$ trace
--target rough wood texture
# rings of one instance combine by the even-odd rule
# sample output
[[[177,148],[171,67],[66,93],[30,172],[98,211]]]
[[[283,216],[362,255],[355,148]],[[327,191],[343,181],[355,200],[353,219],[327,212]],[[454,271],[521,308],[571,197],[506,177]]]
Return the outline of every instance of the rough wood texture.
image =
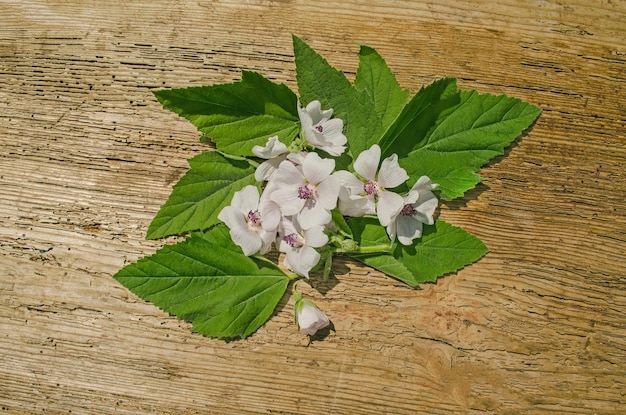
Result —
[[[626,1],[432,1],[361,1],[67,2],[3,0],[0,4],[0,402],[1,413],[168,414],[367,414],[532,413],[608,414],[626,411],[626,259],[626,135]],[[481,173],[488,180],[461,200],[443,205],[441,217],[478,235],[492,250],[488,256],[464,270],[413,290],[355,262],[337,262],[334,278],[324,285],[313,279],[306,292],[332,317],[336,331],[311,343],[292,326],[292,300],[287,298],[270,322],[247,340],[229,343],[189,333],[189,325],[136,298],[111,277],[124,264],[155,251],[162,242],[143,240],[149,222],[187,166],[186,159],[206,149],[192,125],[159,107],[150,89],[219,83],[239,79],[241,69],[256,70],[295,89],[290,33],[299,35],[351,77],[357,64],[357,41],[371,45],[385,57],[403,85],[413,90],[441,76],[456,76],[462,88],[513,95],[540,106],[544,113],[530,132]]]

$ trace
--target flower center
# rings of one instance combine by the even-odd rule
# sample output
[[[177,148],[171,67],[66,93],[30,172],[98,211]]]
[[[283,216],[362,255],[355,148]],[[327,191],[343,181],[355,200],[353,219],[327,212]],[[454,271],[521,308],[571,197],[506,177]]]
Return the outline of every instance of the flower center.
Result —
[[[283,238],[283,242],[284,241],[290,246],[294,248],[299,248],[303,246],[304,245],[304,241],[299,235],[295,233],[292,233],[287,235],[286,234]]]
[[[259,226],[261,221],[261,216],[259,211],[257,210],[253,210],[255,211],[249,211],[247,215],[247,223],[253,226]]]
[[[322,125],[318,125],[314,127],[318,132],[322,133],[323,131],[323,127]]]
[[[310,200],[315,198],[315,190],[308,185],[305,185],[298,188],[298,198],[301,199],[306,200]]]
[[[411,216],[415,215],[416,211],[411,204],[405,204],[403,208],[400,213],[401,214],[405,216]]]
[[[369,195],[377,194],[379,187],[377,183],[371,180],[365,183],[364,182],[363,188],[366,194]]]

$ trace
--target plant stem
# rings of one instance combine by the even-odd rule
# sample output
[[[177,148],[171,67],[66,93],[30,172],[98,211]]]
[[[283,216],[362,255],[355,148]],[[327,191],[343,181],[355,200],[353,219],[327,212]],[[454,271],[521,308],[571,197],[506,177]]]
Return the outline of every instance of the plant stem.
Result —
[[[362,246],[354,250],[343,250],[339,249],[335,252],[345,254],[363,254],[386,253],[390,253],[390,246],[387,244],[380,244],[382,245]]]
[[[301,277],[301,276],[295,273],[288,273],[290,274],[286,274],[290,281],[296,280],[297,279]]]

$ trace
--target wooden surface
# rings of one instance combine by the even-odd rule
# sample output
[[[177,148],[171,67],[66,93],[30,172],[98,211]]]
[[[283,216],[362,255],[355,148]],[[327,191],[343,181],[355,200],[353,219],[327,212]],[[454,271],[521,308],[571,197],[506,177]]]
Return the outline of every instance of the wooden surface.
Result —
[[[614,414],[626,412],[626,180],[626,1],[593,1],[360,1],[62,2],[2,0],[0,12],[0,414],[451,414]],[[226,342],[189,333],[189,325],[136,298],[111,277],[122,265],[155,251],[163,242],[143,240],[149,222],[187,167],[186,160],[206,149],[192,125],[161,108],[150,92],[154,88],[213,84],[239,79],[241,69],[256,71],[296,89],[290,33],[298,34],[352,79],[360,41],[379,50],[404,86],[414,90],[438,77],[456,76],[461,88],[514,95],[541,107],[544,112],[532,130],[481,173],[488,180],[461,200],[442,205],[441,217],[478,235],[492,251],[476,264],[415,290],[350,261],[338,261],[328,284],[314,278],[304,291],[333,319],[335,331],[311,343],[293,327],[292,299],[285,299],[270,322],[247,340]]]

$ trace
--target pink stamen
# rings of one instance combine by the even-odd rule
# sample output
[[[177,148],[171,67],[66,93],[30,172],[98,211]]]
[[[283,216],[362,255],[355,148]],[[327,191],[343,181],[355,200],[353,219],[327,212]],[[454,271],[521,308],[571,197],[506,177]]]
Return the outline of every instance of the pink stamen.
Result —
[[[411,204],[405,204],[403,208],[400,213],[405,216],[411,216],[415,215],[416,211]]]
[[[365,183],[363,187],[366,194],[370,195],[375,194],[377,194],[379,187],[377,183],[373,181],[367,181],[369,182]]]
[[[301,199],[306,200],[310,200],[315,198],[315,191],[312,189],[307,185],[298,188],[298,198]]]
[[[249,224],[255,225],[255,226],[260,224],[261,220],[261,216],[259,211],[257,210],[253,210],[255,211],[249,211],[247,215],[247,220]]]
[[[288,245],[294,248],[298,248],[304,245],[304,242],[297,233],[292,233],[284,236],[283,239]]]
[[[322,125],[318,125],[314,127],[317,131],[321,133],[323,132],[323,128]]]

